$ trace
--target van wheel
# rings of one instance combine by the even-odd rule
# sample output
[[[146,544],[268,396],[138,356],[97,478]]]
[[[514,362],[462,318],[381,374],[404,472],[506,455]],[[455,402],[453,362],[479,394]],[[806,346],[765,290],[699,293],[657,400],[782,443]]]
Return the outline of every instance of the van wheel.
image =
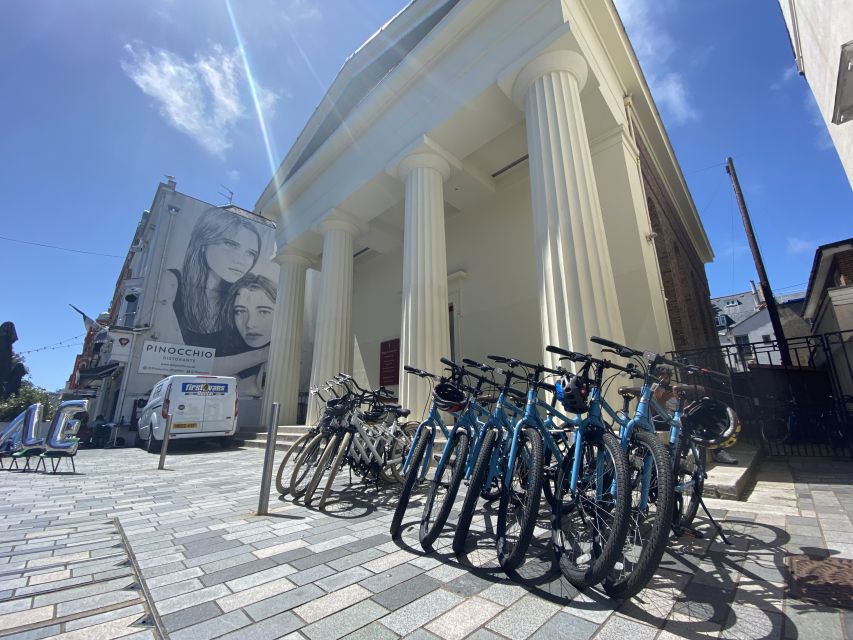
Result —
[[[139,435],[138,429],[134,436],[134,446],[137,448],[143,448],[145,444],[145,442],[141,439]]]
[[[159,453],[161,449],[162,443],[158,443],[153,434],[153,428],[149,428],[149,434],[147,439],[145,448],[148,453]]]

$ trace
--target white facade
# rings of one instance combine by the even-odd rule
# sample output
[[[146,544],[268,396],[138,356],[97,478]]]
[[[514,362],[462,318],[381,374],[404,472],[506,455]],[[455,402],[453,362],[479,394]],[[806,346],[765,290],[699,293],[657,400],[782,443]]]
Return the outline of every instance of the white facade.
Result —
[[[349,59],[257,203],[256,212],[275,220],[282,277],[272,352],[292,358],[301,340],[297,312],[303,290],[295,280],[310,266],[321,268],[312,380],[318,383],[340,370],[354,371],[370,386],[378,385],[380,343],[400,338],[401,363],[440,372],[439,358],[452,354],[484,360],[489,353],[502,353],[533,361],[550,361],[547,344],[588,352],[590,335],[600,335],[649,349],[668,350],[673,344],[642,181],[637,143],[640,138],[699,260],[709,262],[712,252],[646,84],[612,2],[597,0],[444,0],[415,0]],[[281,401],[285,423],[294,412],[296,367],[280,367],[276,384],[268,386],[267,402]],[[429,388],[400,373],[400,401],[419,417]],[[292,282],[289,298],[283,283]]]
[[[853,51],[842,59],[842,47],[846,44],[853,42],[853,4],[848,0],[779,0],[794,52],[795,61],[799,71],[806,79],[813,93],[850,183],[853,188],[853,117],[839,124],[832,123],[837,100],[846,100],[837,93],[840,74],[845,76],[848,102],[853,90]]]

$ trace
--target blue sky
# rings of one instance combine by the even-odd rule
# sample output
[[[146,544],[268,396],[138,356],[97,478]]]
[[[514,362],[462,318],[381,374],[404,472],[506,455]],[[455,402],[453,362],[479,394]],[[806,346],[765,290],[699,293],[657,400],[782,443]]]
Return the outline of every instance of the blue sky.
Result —
[[[125,254],[142,211],[150,205],[158,182],[168,173],[176,177],[179,191],[220,205],[223,184],[234,191],[234,203],[250,209],[271,175],[269,156],[260,129],[234,27],[240,32],[268,130],[273,163],[280,162],[347,56],[406,4],[399,0],[231,0],[232,23],[225,0],[126,0],[122,2],[32,0],[5,4],[0,39],[5,98],[0,104],[0,153],[4,159],[0,190],[5,206],[0,241],[0,270],[5,274],[2,319],[16,322],[19,353],[55,344],[54,348],[25,354],[32,381],[51,390],[64,387],[83,333],[81,318],[67,306],[71,302],[94,317],[108,306],[122,261]],[[707,270],[713,296],[746,289],[754,271],[723,164],[727,155],[734,157],[774,289],[789,291],[806,281],[816,245],[853,235],[853,195],[805,81],[794,73],[790,47],[777,3],[734,0],[617,0],[717,256]],[[5,238],[91,252],[75,253],[13,242]]]

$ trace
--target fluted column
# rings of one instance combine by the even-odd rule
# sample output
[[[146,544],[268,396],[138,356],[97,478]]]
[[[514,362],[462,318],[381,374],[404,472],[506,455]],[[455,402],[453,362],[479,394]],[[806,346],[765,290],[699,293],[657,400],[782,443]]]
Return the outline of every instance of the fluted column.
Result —
[[[353,267],[353,238],[359,230],[352,222],[335,218],[322,222],[319,227],[324,236],[321,275],[311,375],[311,386],[319,386],[340,372],[351,373],[353,341],[351,321]],[[319,401],[309,400],[307,424],[315,424],[320,414]]]
[[[580,95],[587,78],[588,68],[583,58],[575,52],[559,51],[542,55],[526,66],[516,77],[512,91],[513,99],[525,112],[529,160],[543,345],[554,344],[582,352],[590,351],[589,336],[598,334],[618,341],[623,338],[621,323],[595,182]],[[545,352],[546,363],[554,357]]]
[[[403,159],[398,168],[398,174],[405,182],[405,218],[402,297],[401,366],[406,364],[432,372],[441,371],[440,357],[449,357],[450,349],[444,212],[443,182],[449,177],[450,165],[440,154],[432,152],[412,153]],[[429,386],[426,381],[400,372],[400,403],[411,410],[417,420],[428,401]]]
[[[298,253],[285,251],[275,256],[274,260],[279,264],[279,277],[274,318],[274,327],[267,367],[267,377],[265,386],[263,424],[269,419],[268,409],[274,401],[280,404],[279,422],[287,426],[296,424],[300,375],[300,360],[303,330],[306,272],[310,262],[308,258]]]

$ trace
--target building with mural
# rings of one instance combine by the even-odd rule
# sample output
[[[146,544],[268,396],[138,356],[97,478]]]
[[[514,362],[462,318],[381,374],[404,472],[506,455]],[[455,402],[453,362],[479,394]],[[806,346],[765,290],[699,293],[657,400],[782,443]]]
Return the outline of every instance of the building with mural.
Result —
[[[143,213],[120,273],[106,317],[98,318],[107,329],[89,337],[69,385],[74,385],[80,395],[97,394],[93,415],[102,414],[109,421],[133,424],[140,404],[154,385],[165,376],[176,374],[204,374],[236,376],[238,383],[240,424],[257,424],[267,375],[267,361],[278,287],[278,269],[271,259],[274,253],[274,223],[234,205],[215,206],[176,191],[174,179],[159,185],[150,209]]]

